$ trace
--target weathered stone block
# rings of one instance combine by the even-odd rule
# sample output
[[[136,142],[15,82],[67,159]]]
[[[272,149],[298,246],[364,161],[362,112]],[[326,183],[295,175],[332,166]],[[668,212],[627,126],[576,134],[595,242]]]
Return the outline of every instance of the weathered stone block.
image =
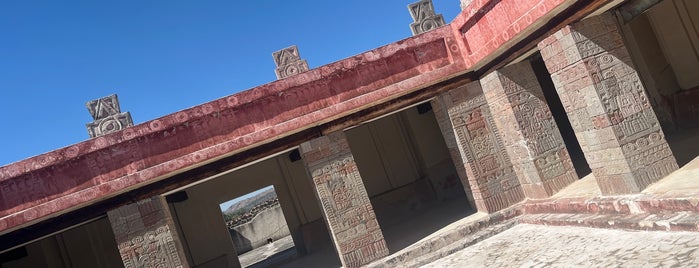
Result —
[[[301,144],[299,150],[312,178],[314,188],[328,226],[343,267],[358,267],[380,258],[388,255],[388,249],[372,206],[345,136],[344,132],[339,131]]]

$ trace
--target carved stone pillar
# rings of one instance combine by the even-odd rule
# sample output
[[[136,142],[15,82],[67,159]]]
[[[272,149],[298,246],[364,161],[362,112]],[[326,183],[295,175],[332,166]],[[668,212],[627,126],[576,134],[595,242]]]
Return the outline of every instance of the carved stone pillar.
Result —
[[[638,193],[650,184],[660,179],[678,168],[676,161],[665,139],[664,134],[649,101],[644,88],[627,51],[614,16],[610,12],[567,26],[539,43],[539,48],[587,160],[595,176],[603,194]]]
[[[188,267],[185,254],[176,232],[176,228],[170,215],[167,203],[160,195],[131,204],[126,205],[108,212],[108,218],[111,224],[122,260],[126,268],[137,267]]]
[[[439,120],[440,128],[444,130],[445,139],[449,139],[449,127],[454,131],[452,135],[456,138],[458,154],[464,162],[459,164],[466,170],[468,182],[463,184],[470,186],[478,211],[485,212],[493,212],[506,208],[523,200],[524,194],[512,166],[492,117],[484,96],[479,82],[476,81],[437,96],[433,102],[433,108],[436,114],[447,112],[449,121]]]
[[[358,267],[388,255],[388,249],[372,206],[345,136],[344,132],[339,131],[304,143],[300,145],[300,152],[313,181],[313,185],[337,252],[344,267]]]
[[[465,165],[466,161],[464,160],[459,148],[459,145],[452,126],[451,121],[442,97],[437,97],[430,102],[437,122],[450,155],[450,157],[459,177],[470,205],[473,209],[475,207],[482,211],[486,211],[478,208],[473,192]]]
[[[525,194],[529,198],[546,198],[578,179],[566,147],[546,101],[533,69],[528,61],[525,61],[505,67],[490,74],[481,79],[482,87],[496,125],[502,137],[506,149]]]

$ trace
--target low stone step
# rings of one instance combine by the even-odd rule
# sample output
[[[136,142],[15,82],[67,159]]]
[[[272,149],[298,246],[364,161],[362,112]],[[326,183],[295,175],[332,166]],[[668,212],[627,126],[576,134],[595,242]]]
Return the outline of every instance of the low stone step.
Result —
[[[564,198],[553,200],[546,199],[542,200],[528,200],[522,204],[522,208],[526,214],[558,213],[619,214],[662,214],[684,212],[692,212],[699,213],[699,197],[663,197],[638,194],[640,195],[619,196],[584,198]]]
[[[699,231],[699,213],[693,212],[678,212],[674,213],[652,214],[645,213],[643,214],[630,214],[626,215],[614,214],[582,214],[564,213],[542,214],[529,214],[518,217],[517,220],[521,223],[558,226],[579,226],[599,228],[635,230],[658,231]]]
[[[445,257],[493,236],[515,226],[519,222],[515,219],[512,219],[483,229],[463,237],[463,238],[443,247],[436,248],[432,248],[429,253],[403,263],[399,263],[395,264],[390,267],[399,267],[395,265],[399,265],[401,267],[420,267]]]

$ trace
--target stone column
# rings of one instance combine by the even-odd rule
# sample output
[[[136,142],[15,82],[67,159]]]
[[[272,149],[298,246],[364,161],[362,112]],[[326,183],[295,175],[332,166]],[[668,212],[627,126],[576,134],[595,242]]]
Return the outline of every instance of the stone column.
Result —
[[[546,198],[578,179],[566,147],[546,101],[531,65],[528,60],[505,67],[486,76],[481,81],[484,94],[499,132],[502,136],[507,153],[527,198]]]
[[[444,101],[442,97],[437,97],[429,102],[433,109],[434,114],[448,150],[453,164],[464,189],[466,196],[471,207],[476,208],[480,211],[488,211],[486,210],[482,210],[476,202],[465,165],[466,161],[464,160],[459,148],[459,145],[455,135],[447,109],[444,104]]]
[[[595,176],[603,194],[622,194],[639,192],[649,185],[667,175],[678,168],[676,161],[665,139],[664,134],[649,102],[644,88],[623,41],[618,24],[611,13],[605,13],[568,26],[539,43],[539,48],[587,160]]]
[[[304,143],[300,145],[300,152],[313,181],[313,185],[337,252],[344,267],[358,267],[388,255],[388,249],[372,206],[345,136],[344,132],[339,131]]]
[[[132,204],[126,205],[108,212],[108,218],[111,224],[122,260],[126,268],[135,267],[188,267],[185,254],[176,232],[176,227],[169,212],[168,206],[163,197],[156,196]]]
[[[433,108],[436,114],[447,113],[449,121],[438,120],[446,140],[450,135],[448,129],[452,128],[457,144],[457,153],[464,162],[460,164],[466,171],[468,182],[463,184],[470,186],[478,210],[486,213],[500,210],[524,200],[524,194],[512,166],[501,139],[500,134],[493,121],[479,82],[476,81],[437,96],[433,102]]]

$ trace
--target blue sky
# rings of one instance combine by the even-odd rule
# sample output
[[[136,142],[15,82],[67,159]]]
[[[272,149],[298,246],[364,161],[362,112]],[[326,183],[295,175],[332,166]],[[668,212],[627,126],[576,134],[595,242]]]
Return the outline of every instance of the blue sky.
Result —
[[[85,124],[92,121],[84,102],[115,93],[119,95],[122,111],[130,111],[136,124],[276,80],[271,52],[296,44],[312,69],[410,36],[409,25],[412,21],[406,6],[413,1],[386,0],[382,1],[112,1],[58,1],[0,0],[0,114],[3,120],[0,126],[0,166],[88,139]],[[459,0],[434,0],[435,9],[449,22],[459,13]]]

